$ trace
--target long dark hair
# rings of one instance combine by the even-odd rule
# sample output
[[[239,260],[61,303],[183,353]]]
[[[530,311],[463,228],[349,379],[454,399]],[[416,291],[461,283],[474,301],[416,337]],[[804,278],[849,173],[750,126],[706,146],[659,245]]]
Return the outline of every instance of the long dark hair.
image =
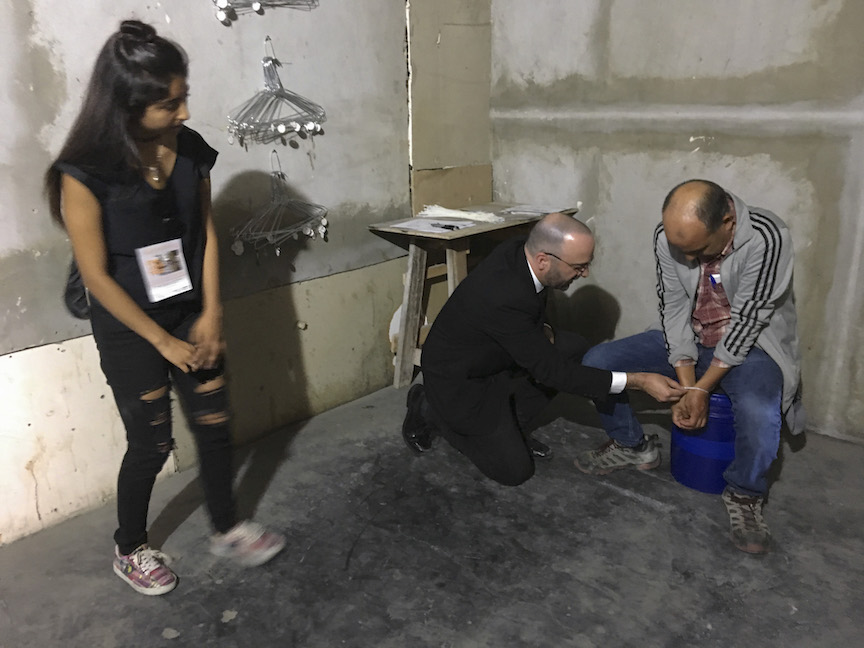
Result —
[[[98,55],[81,109],[58,156],[46,172],[44,184],[52,218],[62,226],[60,185],[62,173],[54,166],[58,162],[70,163],[91,174],[114,179],[129,178],[140,172],[141,162],[137,148],[129,132],[129,126],[141,119],[148,106],[169,96],[169,87],[174,77],[188,77],[188,59],[180,46],[158,35],[153,27],[135,19],[121,22],[120,29],[109,38]]]

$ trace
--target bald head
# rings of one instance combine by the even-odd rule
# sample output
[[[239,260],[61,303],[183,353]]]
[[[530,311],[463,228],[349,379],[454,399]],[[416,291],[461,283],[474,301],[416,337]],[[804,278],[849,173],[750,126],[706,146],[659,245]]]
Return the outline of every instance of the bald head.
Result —
[[[703,224],[710,234],[717,231],[732,207],[732,202],[727,192],[717,184],[706,180],[696,179],[686,181],[673,188],[666,197],[663,204],[662,211],[665,220],[667,214],[675,216],[696,218]]]
[[[571,241],[583,237],[587,237],[593,240],[593,233],[584,223],[570,216],[559,213],[552,213],[547,215],[535,224],[525,244],[526,249],[531,255],[543,251],[559,253],[567,241]]]
[[[663,205],[662,217],[664,230],[669,243],[688,259],[704,261],[714,258],[722,252],[734,234],[735,218],[734,204],[730,196],[718,185],[712,182],[703,180],[690,180],[675,187],[667,196]]]
[[[558,213],[553,213],[546,216],[534,226],[525,245],[525,255],[538,281],[544,286],[564,290],[578,277],[587,277],[594,253],[594,238],[589,228],[582,222],[570,216]]]

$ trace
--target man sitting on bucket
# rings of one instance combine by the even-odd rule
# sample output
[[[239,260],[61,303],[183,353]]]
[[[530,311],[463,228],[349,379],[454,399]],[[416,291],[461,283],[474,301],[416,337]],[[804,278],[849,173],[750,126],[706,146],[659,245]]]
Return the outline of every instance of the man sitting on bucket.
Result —
[[[727,485],[721,496],[730,518],[731,540],[738,549],[750,553],[767,553],[772,537],[761,513],[768,488],[767,473],[778,452],[783,414],[793,434],[804,429],[799,397],[800,365],[793,289],[793,247],[787,225],[771,212],[751,207],[713,182],[693,179],[674,187],[663,203],[661,224],[655,229],[654,242],[661,328],[594,347],[584,357],[584,365],[619,371],[657,372],[675,378],[688,391],[672,408],[673,423],[683,430],[696,430],[706,425],[710,392],[722,389],[733,404],[736,456],[723,475]],[[660,464],[659,450],[653,437],[646,437],[629,404],[626,392],[594,401],[610,440],[598,449],[580,453],[575,465],[586,474],[602,475],[622,468],[652,469]]]

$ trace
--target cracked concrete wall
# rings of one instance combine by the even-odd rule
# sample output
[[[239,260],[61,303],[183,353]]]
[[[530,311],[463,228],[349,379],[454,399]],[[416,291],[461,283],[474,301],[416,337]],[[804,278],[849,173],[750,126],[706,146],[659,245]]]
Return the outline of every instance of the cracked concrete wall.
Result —
[[[615,337],[638,333],[657,317],[650,232],[659,220],[661,200],[673,185],[692,176],[715,180],[751,204],[772,209],[790,225],[797,255],[795,281],[803,359],[804,391],[810,429],[834,436],[864,440],[859,423],[864,412],[864,371],[859,350],[863,342],[864,293],[859,287],[864,246],[864,189],[859,174],[864,155],[864,77],[859,73],[864,65],[864,5],[853,0],[773,0],[762,2],[695,3],[683,0],[660,3],[635,0],[582,0],[553,7],[497,0],[492,4],[492,66],[493,190],[498,201],[584,203],[581,216],[596,229],[599,247],[589,283],[573,286],[568,298],[577,301],[580,289],[601,290],[618,305]]]
[[[6,407],[0,429],[0,545],[113,497],[116,472],[125,445],[122,427],[92,345],[89,323],[71,319],[60,302],[70,250],[64,233],[51,223],[41,192],[41,178],[76,115],[98,49],[123,18],[136,17],[154,25],[162,34],[179,42],[190,56],[191,126],[221,153],[213,172],[214,211],[222,255],[222,278],[232,382],[242,381],[232,395],[237,441],[248,441],[265,432],[391,383],[392,361],[387,335],[389,321],[401,298],[401,250],[368,232],[366,225],[410,215],[405,5],[387,0],[323,4],[311,11],[272,9],[262,16],[242,15],[229,28],[216,21],[211,0],[94,0],[85,4],[47,0],[1,0],[0,51],[6,64],[0,70],[0,117],[6,126],[0,144],[0,375]],[[264,87],[262,59],[268,34],[279,61],[282,85],[322,105],[327,112],[324,134],[291,146],[228,144],[226,114]],[[261,211],[270,201],[271,151],[275,149],[294,195],[329,208],[329,240],[300,241],[237,256],[230,249],[229,229]],[[195,452],[184,423],[175,425],[178,448],[169,470],[194,464]]]

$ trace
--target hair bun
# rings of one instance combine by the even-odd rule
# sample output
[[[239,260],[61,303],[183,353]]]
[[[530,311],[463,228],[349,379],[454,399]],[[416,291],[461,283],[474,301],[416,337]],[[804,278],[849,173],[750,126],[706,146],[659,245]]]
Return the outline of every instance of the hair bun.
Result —
[[[127,36],[139,41],[145,42],[149,42],[155,39],[157,35],[156,31],[152,26],[137,20],[126,20],[122,22],[119,30],[122,35]]]

